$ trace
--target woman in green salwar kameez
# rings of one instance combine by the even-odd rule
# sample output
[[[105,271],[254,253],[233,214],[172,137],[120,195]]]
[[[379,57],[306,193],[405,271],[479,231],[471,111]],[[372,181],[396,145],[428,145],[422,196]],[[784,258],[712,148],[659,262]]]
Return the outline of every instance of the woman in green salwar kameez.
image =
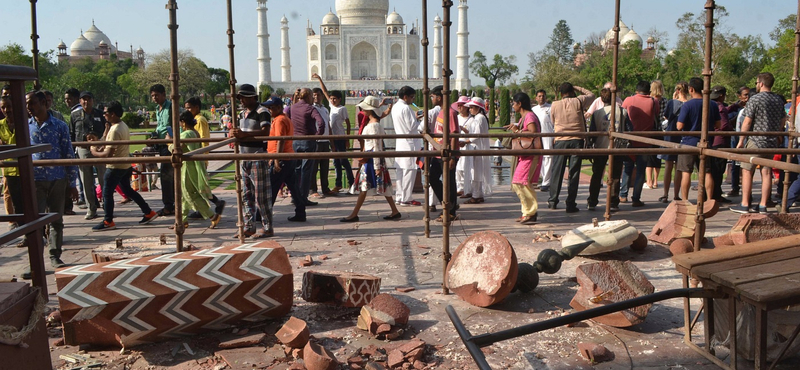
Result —
[[[188,215],[190,210],[195,210],[205,219],[210,219],[211,223],[210,227],[215,228],[220,221],[221,215],[213,212],[209,205],[208,200],[212,197],[206,168],[203,161],[184,161],[181,168],[182,184],[182,197],[183,219],[184,227],[188,227]],[[185,111],[180,116],[181,125],[182,131],[180,135],[181,140],[196,138],[200,137],[198,132],[194,128],[196,122],[193,115],[189,111]],[[202,144],[198,142],[190,143],[182,142],[182,152],[185,153],[201,148]]]

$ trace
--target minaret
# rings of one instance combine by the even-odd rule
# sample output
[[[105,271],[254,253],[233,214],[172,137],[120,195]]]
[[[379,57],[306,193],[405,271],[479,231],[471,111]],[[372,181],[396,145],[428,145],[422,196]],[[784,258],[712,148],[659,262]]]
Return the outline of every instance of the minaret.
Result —
[[[457,90],[470,89],[469,70],[468,27],[467,0],[459,0],[458,13],[459,11],[459,21],[457,35],[457,65],[455,87]]]
[[[281,48],[282,62],[281,66],[282,72],[282,82],[291,82],[291,66],[290,57],[289,34],[288,20],[284,15],[281,20]]]
[[[441,35],[442,31],[442,20],[437,14],[434,20],[433,50],[433,72],[431,78],[438,79],[442,77],[442,39]]]
[[[268,84],[272,82],[271,75],[271,62],[269,46],[269,38],[267,18],[267,9],[266,4],[267,0],[257,0],[258,24],[257,38],[258,40],[258,54],[257,54],[259,77],[258,86],[264,84]]]

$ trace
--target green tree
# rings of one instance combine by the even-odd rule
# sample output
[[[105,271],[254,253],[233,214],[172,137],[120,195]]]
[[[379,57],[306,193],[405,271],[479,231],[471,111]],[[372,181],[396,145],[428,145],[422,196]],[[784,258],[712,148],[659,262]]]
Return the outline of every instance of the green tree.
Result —
[[[477,75],[485,80],[486,85],[490,91],[489,98],[487,102],[487,106],[493,106],[496,100],[495,95],[495,88],[497,82],[503,83],[514,74],[518,72],[518,67],[515,65],[516,57],[512,55],[508,57],[504,58],[499,54],[495,54],[491,65],[488,65],[485,55],[481,51],[476,51],[470,64],[471,70]],[[493,110],[489,115],[489,122],[494,124],[494,115]]]
[[[208,68],[209,76],[209,80],[206,84],[205,89],[206,94],[210,97],[211,104],[216,104],[216,99],[217,95],[225,93],[229,88],[230,84],[230,74],[226,69],[212,68]]]
[[[265,84],[261,84],[258,89],[260,93],[259,98],[262,102],[267,100],[272,94],[274,90],[273,89],[270,85]]]
[[[193,51],[189,50],[179,50],[178,55],[179,87],[180,94],[184,96],[198,96],[203,92],[210,77],[208,67],[200,60],[194,56]],[[163,50],[149,56],[147,68],[138,70],[133,76],[134,80],[141,89],[147,90],[152,84],[161,84],[166,87],[168,96],[170,95],[170,84],[169,77],[171,73],[171,60],[169,50]]]
[[[571,30],[566,21],[562,19],[557,22],[550,37],[549,43],[545,46],[544,51],[545,55],[555,56],[560,63],[572,63],[574,58],[573,48],[574,40],[571,34]]]
[[[541,52],[539,53],[529,53],[530,63],[530,68],[529,72],[532,76],[534,86],[555,92],[563,82],[572,81],[576,81],[578,76],[577,71],[573,68],[571,63],[567,64],[561,63],[557,57],[553,55],[548,55]]]
[[[510,122],[510,111],[511,107],[510,98],[510,91],[506,88],[500,88],[499,107],[499,126],[507,126]]]

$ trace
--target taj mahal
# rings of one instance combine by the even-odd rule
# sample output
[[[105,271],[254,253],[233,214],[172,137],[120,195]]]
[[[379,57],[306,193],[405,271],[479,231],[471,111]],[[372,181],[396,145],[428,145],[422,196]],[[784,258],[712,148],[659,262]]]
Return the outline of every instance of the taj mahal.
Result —
[[[258,21],[257,25],[259,85],[268,85],[288,91],[307,86],[313,74],[319,74],[330,89],[347,90],[379,89],[386,90],[398,89],[406,85],[419,89],[423,86],[421,31],[419,20],[407,26],[402,16],[395,11],[389,12],[389,0],[335,0],[335,12],[329,11],[315,28],[310,20],[306,26],[307,81],[292,81],[289,34],[289,21],[284,15],[280,22],[281,80],[272,79],[267,14],[267,0],[257,0]],[[456,64],[451,66],[455,74],[452,86],[456,89],[470,89],[469,66],[467,0],[460,0],[458,8],[458,30],[454,35],[457,42]],[[428,58],[432,63],[429,69],[430,86],[441,84],[442,72],[442,20],[436,15],[429,37],[433,39]]]

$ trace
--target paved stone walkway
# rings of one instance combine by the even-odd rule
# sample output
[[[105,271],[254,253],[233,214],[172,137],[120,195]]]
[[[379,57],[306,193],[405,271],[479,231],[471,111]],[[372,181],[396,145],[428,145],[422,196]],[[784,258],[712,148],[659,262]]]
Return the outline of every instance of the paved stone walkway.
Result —
[[[308,208],[308,223],[292,223],[286,220],[294,212],[289,198],[278,198],[274,210],[276,241],[286,247],[295,270],[295,288],[299,290],[303,273],[309,269],[369,273],[383,278],[382,292],[394,293],[411,307],[411,332],[435,347],[440,369],[475,368],[443,309],[452,304],[473,334],[500,330],[553,317],[569,310],[569,301],[578,289],[574,279],[576,266],[601,260],[630,260],[643,271],[658,291],[680,287],[680,280],[666,247],[651,244],[642,253],[626,249],[591,258],[577,257],[564,263],[560,271],[552,275],[542,275],[539,286],[530,294],[512,293],[503,303],[488,309],[473,307],[453,295],[442,295],[441,226],[433,222],[430,239],[424,236],[422,207],[401,207],[402,219],[398,221],[383,221],[390,211],[383,197],[368,198],[357,223],[342,223],[337,220],[347,215],[353,207],[356,197],[344,194],[319,200],[319,206]],[[579,341],[602,343],[616,354],[613,361],[597,365],[597,369],[712,369],[717,368],[682,343],[682,300],[676,299],[655,304],[644,323],[625,329],[602,326],[588,321],[571,328],[562,327],[496,344],[486,349],[490,363],[495,369],[589,369],[593,367],[580,357],[577,348]],[[552,231],[559,234],[597,218],[602,220],[602,211],[586,211],[587,186],[582,185],[579,194],[580,213],[566,214],[562,203],[557,211],[546,209],[546,195],[538,194],[539,205],[545,205],[539,212],[539,225],[526,226],[513,222],[519,215],[519,201],[507,185],[501,185],[481,205],[462,205],[459,219],[452,226],[451,245],[453,249],[469,235],[482,230],[496,230],[511,241],[520,262],[533,262],[543,248],[561,248],[558,242],[532,243],[534,233]],[[167,228],[174,220],[161,218],[149,225],[139,226],[140,211],[133,203],[115,207],[117,230],[92,233],[91,228],[97,221],[85,221],[82,214],[65,217],[64,261],[69,264],[91,263],[91,248],[114,240],[171,234]],[[346,354],[369,344],[386,344],[369,338],[354,327],[357,310],[336,309],[303,302],[296,293],[293,315],[308,321],[312,334],[319,338],[333,338],[336,344],[332,350],[344,361]],[[212,368],[198,365],[198,361],[213,355],[213,335],[184,339],[196,349],[196,355],[168,353],[175,343],[140,347],[131,352],[130,369],[161,368],[179,369]],[[236,223],[235,192],[216,189],[216,194],[229,203],[218,229],[207,229],[208,221],[192,222],[185,236],[187,242],[202,248],[237,242],[233,237]],[[623,204],[614,219],[626,219],[647,235],[666,205],[655,202],[663,190],[643,190],[644,208],[631,208],[630,203]],[[27,262],[26,250],[6,246],[0,249],[0,277],[7,279],[22,272]],[[718,235],[730,229],[739,216],[727,210],[722,210],[707,223],[708,236]],[[296,267],[306,255],[316,258],[325,254],[330,258],[308,268]],[[52,270],[47,265],[51,307],[56,307],[55,286]],[[78,348],[56,347],[53,353],[53,366],[62,365],[57,355],[76,352]],[[153,208],[160,208],[160,191],[142,193]],[[795,357],[781,365],[781,369],[799,368],[800,361]],[[417,290],[407,293],[396,293],[394,287],[413,286]],[[94,354],[120,358],[115,349]],[[347,245],[350,238],[359,241],[357,246]],[[695,334],[703,333],[701,324]]]

